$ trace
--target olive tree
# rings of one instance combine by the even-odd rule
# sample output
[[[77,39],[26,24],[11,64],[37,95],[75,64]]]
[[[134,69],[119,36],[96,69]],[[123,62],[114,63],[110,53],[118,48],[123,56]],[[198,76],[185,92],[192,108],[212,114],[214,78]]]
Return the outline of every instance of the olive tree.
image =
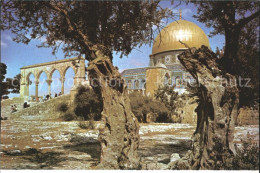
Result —
[[[33,39],[45,37],[46,41],[38,47],[52,47],[54,54],[61,46],[66,56],[75,55],[84,55],[88,62],[88,76],[95,91],[100,93],[103,101],[102,122],[103,125],[100,131],[99,139],[101,144],[101,159],[98,168],[103,169],[137,169],[139,166],[139,158],[137,152],[139,141],[139,128],[137,119],[132,113],[129,99],[126,92],[126,87],[117,68],[113,66],[113,51],[121,53],[121,57],[130,53],[136,46],[140,46],[153,40],[153,25],[160,29],[161,20],[171,14],[170,10],[160,8],[159,1],[75,1],[60,1],[56,0],[48,1],[15,1],[8,0],[0,2],[2,10],[1,15],[2,20],[1,29],[10,29],[15,35],[15,41],[27,44]]]

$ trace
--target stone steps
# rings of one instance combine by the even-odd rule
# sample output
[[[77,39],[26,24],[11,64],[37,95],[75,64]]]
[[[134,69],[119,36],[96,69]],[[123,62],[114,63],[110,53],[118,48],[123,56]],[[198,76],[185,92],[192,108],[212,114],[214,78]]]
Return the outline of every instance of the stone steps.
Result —
[[[71,102],[71,98],[70,94],[66,94],[68,95],[63,95],[44,102],[41,102],[27,108],[23,108],[19,111],[11,114],[9,115],[9,119],[13,119],[32,120],[56,119],[60,116],[60,114],[57,110],[58,106],[62,103],[65,103],[70,104]]]
[[[16,105],[18,110],[21,110],[23,105],[24,99],[19,97],[14,97],[16,98],[12,98],[4,100],[1,101],[1,117],[7,117],[8,119],[10,112],[11,114],[11,105]]]

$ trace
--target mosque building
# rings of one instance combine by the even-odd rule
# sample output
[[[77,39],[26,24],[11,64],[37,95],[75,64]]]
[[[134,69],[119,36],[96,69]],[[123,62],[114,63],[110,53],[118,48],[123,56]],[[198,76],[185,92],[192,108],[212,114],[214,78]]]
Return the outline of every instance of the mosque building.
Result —
[[[148,67],[132,69],[126,69],[121,73],[123,77],[127,84],[128,92],[139,91],[148,96],[154,96],[154,93],[160,88],[166,85],[170,86],[174,86],[174,90],[180,94],[185,92],[185,82],[191,82],[194,80],[190,73],[186,71],[186,70],[178,60],[177,56],[187,49],[184,45],[179,42],[180,41],[187,44],[190,47],[194,47],[198,48],[204,45],[210,48],[208,37],[200,27],[190,21],[184,20],[182,20],[180,16],[180,20],[175,21],[166,26],[158,35],[155,39],[152,49],[152,53],[150,56],[150,62]]]

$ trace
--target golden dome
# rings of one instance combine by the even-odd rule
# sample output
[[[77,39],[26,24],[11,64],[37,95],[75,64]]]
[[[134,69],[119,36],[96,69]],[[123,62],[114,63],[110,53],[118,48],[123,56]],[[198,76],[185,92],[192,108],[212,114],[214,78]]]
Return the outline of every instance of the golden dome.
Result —
[[[198,48],[204,45],[208,47],[210,47],[209,45],[209,41],[207,36],[201,28],[195,24],[191,22],[184,20],[179,20],[171,23],[165,27],[155,39],[154,42],[152,50],[152,54],[156,54],[161,52],[173,50],[183,49],[187,48],[184,45],[179,42],[179,40],[185,43],[190,47],[194,47]]]

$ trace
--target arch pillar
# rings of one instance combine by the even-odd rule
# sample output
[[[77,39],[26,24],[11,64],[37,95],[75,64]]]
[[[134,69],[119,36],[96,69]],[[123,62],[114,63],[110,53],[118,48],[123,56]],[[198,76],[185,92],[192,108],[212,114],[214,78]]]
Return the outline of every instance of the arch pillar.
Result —
[[[76,71],[74,79],[74,86],[76,87],[84,83],[82,82],[85,82],[85,61],[84,59],[80,59],[76,66],[76,70],[74,71]]]
[[[21,82],[20,87],[20,97],[23,98],[28,98],[29,94],[29,84],[25,82]]]
[[[85,59],[81,58],[77,60],[75,61],[77,61],[75,65],[74,64],[75,69],[74,84],[74,85],[70,91],[71,96],[71,100],[74,100],[75,96],[77,92],[77,87],[81,85],[83,85],[86,80],[85,79]]]
[[[61,83],[61,94],[64,94],[64,87],[65,77],[61,77],[60,79]]]
[[[48,94],[51,95],[51,85],[52,81],[53,80],[50,79],[46,80],[46,81],[48,85]]]
[[[37,79],[35,82],[35,99],[37,103],[39,101],[38,92],[39,81]]]
[[[26,102],[28,100],[29,92],[29,81],[27,79],[27,75],[26,77],[25,70],[23,69],[21,69],[21,75],[20,90],[20,96],[22,99],[23,97]]]

